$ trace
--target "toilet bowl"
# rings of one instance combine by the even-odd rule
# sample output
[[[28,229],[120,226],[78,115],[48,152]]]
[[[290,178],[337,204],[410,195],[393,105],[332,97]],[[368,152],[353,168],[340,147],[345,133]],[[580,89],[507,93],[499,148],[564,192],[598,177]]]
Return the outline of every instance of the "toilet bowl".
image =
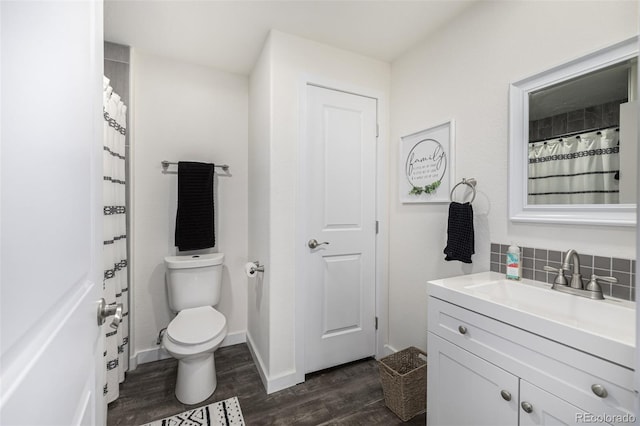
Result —
[[[206,306],[204,307],[192,308],[181,311],[169,325],[163,339],[163,346],[168,353],[179,361],[175,393],[179,401],[185,404],[195,404],[204,400],[213,394],[217,385],[217,381],[215,367],[214,352],[227,335],[226,318],[212,307]]]
[[[226,317],[213,307],[219,302],[222,264],[225,255],[219,253],[205,255],[187,256],[171,256],[164,258],[167,269],[167,285],[170,309],[178,313],[168,326],[162,340],[163,347],[170,355],[178,360],[178,371],[175,392],[177,399],[182,403],[191,405],[204,401],[213,394],[217,386],[214,353],[226,336],[227,330]]]

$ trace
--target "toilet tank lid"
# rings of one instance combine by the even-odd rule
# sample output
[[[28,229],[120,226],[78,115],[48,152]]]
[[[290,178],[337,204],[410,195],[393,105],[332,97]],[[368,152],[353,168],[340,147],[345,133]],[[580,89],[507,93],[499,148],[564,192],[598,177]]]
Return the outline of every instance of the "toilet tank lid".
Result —
[[[211,253],[207,254],[174,256],[168,256],[164,258],[167,269],[177,269],[194,268],[219,265],[223,263],[224,259],[224,253]]]

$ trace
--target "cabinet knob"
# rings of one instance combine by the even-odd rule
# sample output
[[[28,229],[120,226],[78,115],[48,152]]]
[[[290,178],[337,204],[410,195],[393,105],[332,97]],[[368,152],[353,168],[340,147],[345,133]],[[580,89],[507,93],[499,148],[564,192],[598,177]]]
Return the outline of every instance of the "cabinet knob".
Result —
[[[505,390],[501,390],[501,395],[504,400],[509,401],[512,399],[511,393]]]
[[[458,327],[458,331],[462,334],[463,334],[463,335],[467,333],[467,328],[461,325]]]
[[[521,404],[522,409],[527,413],[532,413],[533,409],[533,406],[529,402],[523,401]]]
[[[601,398],[605,398],[608,396],[608,392],[606,390],[603,385],[597,384],[592,384],[591,388],[594,394]]]

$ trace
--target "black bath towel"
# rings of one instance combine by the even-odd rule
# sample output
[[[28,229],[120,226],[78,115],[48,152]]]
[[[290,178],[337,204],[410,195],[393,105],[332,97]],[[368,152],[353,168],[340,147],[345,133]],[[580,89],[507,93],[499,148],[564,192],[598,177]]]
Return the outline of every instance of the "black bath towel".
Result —
[[[214,222],[214,208],[213,187],[214,165],[196,162],[178,162],[178,203],[176,219],[175,244],[181,251],[209,248],[215,246]]]
[[[446,261],[457,260],[466,263],[472,263],[471,255],[475,254],[474,243],[473,210],[470,203],[463,203],[451,202],[449,208],[447,245],[444,250]]]

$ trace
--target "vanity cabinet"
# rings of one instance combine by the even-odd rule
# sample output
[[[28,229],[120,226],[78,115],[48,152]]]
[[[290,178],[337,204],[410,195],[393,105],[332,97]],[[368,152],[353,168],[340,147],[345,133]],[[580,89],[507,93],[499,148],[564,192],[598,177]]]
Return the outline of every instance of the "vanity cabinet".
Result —
[[[428,380],[430,385],[427,393],[429,406],[428,413],[428,425],[475,425],[479,426],[516,425],[518,421],[518,391],[519,381],[518,377],[429,332]],[[506,393],[508,400],[501,397],[501,391]]]
[[[633,420],[634,395],[632,370],[523,329],[434,297],[429,298],[427,423],[432,426],[449,425],[573,425],[589,423],[602,424],[625,424]]]

